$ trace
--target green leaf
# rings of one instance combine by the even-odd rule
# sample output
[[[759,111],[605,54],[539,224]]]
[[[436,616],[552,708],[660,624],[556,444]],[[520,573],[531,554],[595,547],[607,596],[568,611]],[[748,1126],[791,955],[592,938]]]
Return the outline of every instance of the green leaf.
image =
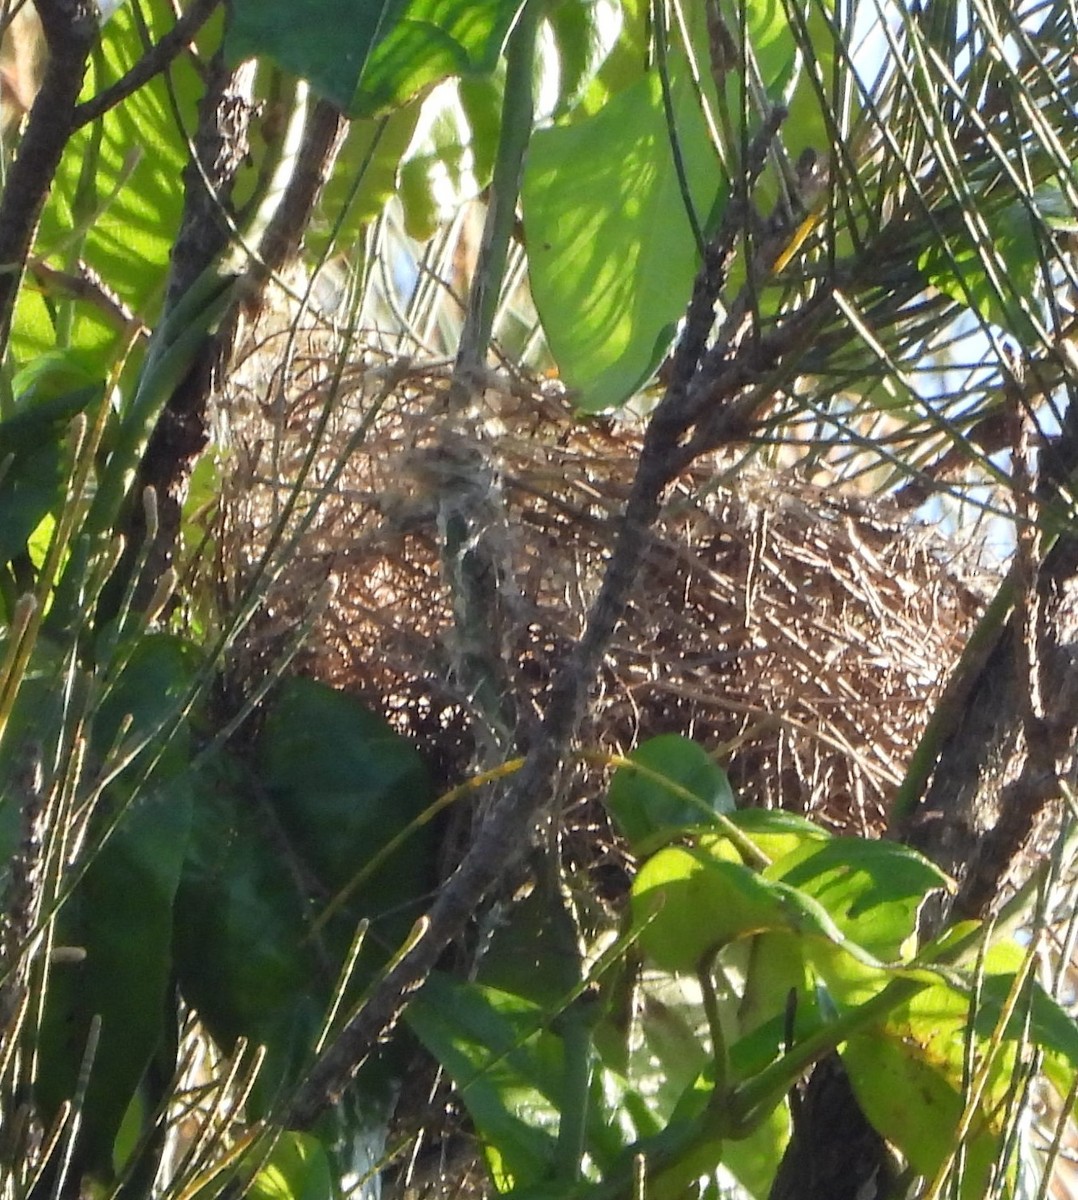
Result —
[[[845,935],[882,960],[898,959],[904,943],[914,931],[918,908],[929,891],[943,887],[948,881],[946,876],[919,853],[892,841],[836,836],[824,842],[810,842],[774,862],[764,873],[768,879],[779,879],[822,903]]]
[[[649,0],[619,0],[619,28],[616,40],[584,95],[579,106],[566,116],[570,121],[599,112],[613,96],[638,82],[646,74],[651,56],[652,21]]]
[[[750,1196],[763,1200],[768,1197],[784,1149],[790,1137],[791,1123],[788,1105],[780,1104],[755,1123],[749,1133],[743,1138],[726,1140],[723,1149],[723,1166],[730,1171]]]
[[[707,823],[713,813],[730,813],[734,807],[734,796],[727,776],[700,745],[680,735],[670,734],[650,738],[628,757],[644,770],[620,766],[612,778],[606,803],[619,829],[635,847],[657,834]]]
[[[872,1034],[856,1034],[845,1043],[840,1054],[859,1103],[872,1125],[902,1152],[916,1173],[932,1179],[955,1149],[955,1133],[964,1106],[960,1089],[916,1042]],[[965,1144],[961,1196],[966,1200],[977,1200],[986,1195],[986,1184],[1000,1152],[1000,1133],[989,1126],[982,1115],[976,1122]],[[955,1046],[960,1053],[964,1040],[959,1029]]]
[[[260,772],[277,817],[292,846],[331,895],[351,882],[360,867],[424,810],[434,797],[425,765],[415,748],[356,700],[324,684],[303,677],[287,680],[271,705],[257,746]],[[389,940],[403,938],[417,914],[415,906],[433,884],[432,858],[435,847],[432,829],[425,825],[352,898],[353,907],[369,918],[391,913]]]
[[[84,948],[83,961],[58,964],[53,971],[47,996],[39,1058],[39,1098],[46,1111],[54,1114],[60,1104],[73,1096],[93,1017],[101,1017],[100,1037],[82,1115],[77,1154],[87,1165],[106,1173],[112,1165],[113,1145],[127,1110],[162,1037],[171,966],[173,905],[189,834],[192,798],[189,776],[185,773],[187,730],[182,727],[165,746],[154,740],[108,789],[91,826],[91,844],[114,819],[119,821],[60,914],[57,935],[60,943]],[[93,750],[100,755],[112,744],[123,716],[132,717],[128,739],[153,736],[191,686],[196,660],[190,648],[176,637],[153,635],[142,639],[98,710],[93,729]]]
[[[522,192],[532,291],[551,349],[566,383],[579,392],[579,404],[591,413],[622,404],[649,380],[672,342],[676,325],[690,295],[698,261],[697,247],[677,177],[658,75],[654,72],[612,98],[596,116],[534,134],[529,151]],[[673,85],[674,117],[693,208],[702,229],[710,228],[728,194],[690,81],[677,77]]]
[[[961,1097],[956,1089],[937,1068],[928,1061],[917,1046],[904,1046],[900,1041],[874,1034],[856,1034],[847,1041],[842,1052],[842,1060],[862,1108],[876,1129],[902,1149],[907,1148],[911,1163],[917,1172],[932,1177],[951,1148],[956,1125],[962,1110]]]
[[[621,8],[614,0],[562,0],[550,7],[546,18],[555,50],[554,60],[557,72],[557,100],[554,107],[554,116],[571,112],[581,100],[617,42],[622,26]]]
[[[450,219],[464,202],[475,197],[490,181],[499,132],[503,90],[497,79],[479,78],[445,84],[425,102],[423,116],[424,135],[409,146],[407,156],[400,164],[398,194],[403,207],[407,232],[418,241],[430,239],[439,225]]]
[[[739,936],[746,936],[778,921],[778,909],[774,898],[749,869],[728,862],[731,871],[713,870],[714,860],[695,849],[672,847],[653,855],[640,869],[632,886],[633,920],[646,924],[640,939],[641,945],[659,968],[673,972],[692,972],[699,968],[704,956]]]
[[[979,244],[964,226],[949,232],[950,256],[938,242],[922,252],[918,265],[933,286],[1024,342],[1033,343],[1037,337],[1031,314],[1034,310],[1034,287],[1040,272],[1040,245],[1036,223],[1022,203],[1014,199],[1004,206],[986,201],[976,216],[986,224],[985,243]],[[956,218],[948,224],[959,224]]]
[[[1019,1003],[1006,1030],[1006,1035],[1013,1040],[1026,1038],[1045,1053],[1045,1073],[1064,1096],[1078,1068],[1078,1029],[1073,1018],[1061,1004],[1046,992],[1039,982],[1032,981],[1028,1004]],[[990,969],[983,982],[974,1018],[974,1029],[981,1038],[989,1038],[998,1026],[1003,1007],[1013,985],[1013,972],[996,973]],[[1014,946],[1016,957],[1028,952],[1023,948]],[[1027,1015],[1029,1026],[1026,1030]]]
[[[435,972],[405,1013],[408,1024],[453,1079],[484,1143],[498,1190],[540,1183],[551,1173],[555,1160],[559,1091],[564,1070],[560,1038],[539,1030],[543,1019],[540,1007],[512,994],[474,984],[461,983]]]
[[[259,790],[239,762],[223,755],[201,766],[195,777],[195,801],[191,842],[176,900],[175,965],[182,992],[216,1041],[228,1051],[240,1036],[267,1047],[267,1060],[260,1075],[262,1090],[254,1102],[256,1110],[301,1064],[319,1025],[332,984],[319,944],[308,937],[310,926],[296,876],[298,864],[287,857],[273,837],[271,817],[259,803]]]
[[[736,5],[729,0],[720,0],[717,7],[732,34],[744,28],[762,83],[770,98],[776,102],[789,102],[787,91],[796,75],[799,58],[798,47],[783,4],[770,0],[741,0]],[[731,111],[738,112],[741,104],[735,91],[730,97]],[[740,75],[731,70],[731,86],[741,88]]]
[[[245,1193],[252,1200],[334,1200],[336,1193],[329,1159],[320,1141],[309,1135],[293,1132],[284,1132],[278,1137],[268,1161],[255,1176]]]
[[[372,921],[345,999],[352,1004],[407,933],[432,882],[431,831],[425,830],[407,843],[319,929],[314,922],[332,899],[381,848],[430,802],[430,786],[419,754],[380,719],[348,696],[308,679],[287,680],[271,705],[257,744],[257,769],[223,755],[201,769],[192,848],[185,869],[177,912],[176,957],[182,987],[215,1038],[227,1047],[240,1035],[268,1047],[255,1107],[267,1106],[283,1080],[294,1080],[308,1057],[360,917]],[[364,1088],[376,1103],[382,1098],[385,1072],[393,1068],[393,1050],[364,1077]]]
[[[577,929],[560,893],[539,883],[526,897],[515,900],[493,930],[478,965],[477,981],[486,986],[517,995],[551,1010],[582,983],[582,966]]]
[[[37,367],[32,377],[20,376],[17,382],[29,384],[17,399],[10,414],[0,421],[0,562],[5,562],[23,551],[30,536],[49,512],[57,513],[66,497],[66,478],[71,456],[65,448],[73,418],[102,399],[103,385],[96,383],[70,390],[68,386],[73,380],[84,383],[85,377],[81,367],[71,362],[69,355],[51,355]]]
[[[770,932],[752,938],[744,971],[745,985],[736,1015],[738,1033],[747,1036],[785,1010],[792,989],[800,997],[809,993],[809,982],[803,945],[795,935],[782,932]]]
[[[84,266],[107,283],[108,290],[147,323],[155,317],[183,205],[183,178],[188,159],[188,131],[198,128],[197,106],[205,87],[191,56],[182,55],[171,65],[167,77],[158,74],[69,140],[52,186],[35,243],[35,252],[51,266],[77,274]],[[51,299],[47,317],[41,312],[39,296],[22,289],[12,343],[21,361],[28,361],[57,344],[75,346],[91,358],[101,376],[106,374],[124,334],[87,300]],[[102,90],[128,72],[144,55],[144,45],[133,7],[125,4],[103,27],[99,51],[93,56],[83,98]],[[152,38],[161,37],[176,22],[173,7],[165,0],[140,6]]]
[[[581,1082],[568,1046],[582,1047],[569,1027],[593,1029],[594,1001],[583,995],[556,1014],[514,994],[480,984],[459,982],[436,972],[407,1011],[406,1021],[450,1074],[484,1142],[488,1164],[497,1189],[543,1195],[551,1177],[559,1172],[558,1135],[568,1105],[583,1100],[567,1091]],[[595,1062],[583,1120],[586,1159],[599,1171],[606,1171],[641,1133],[630,1109],[639,1109],[640,1098],[626,1079]],[[572,1182],[563,1179],[560,1185],[563,1195]],[[654,1121],[645,1116],[648,1132],[654,1131]]]
[[[639,871],[632,890],[633,917],[643,925],[640,944],[660,968],[677,972],[695,971],[708,953],[740,939],[766,932],[788,932],[843,948],[862,961],[868,956],[845,939],[820,904],[786,885],[766,880],[749,868],[697,848],[669,847],[650,858]]]
[[[653,970],[643,970],[632,999],[626,1000],[637,1012],[635,1028],[619,1032],[622,1041],[617,1051],[626,1058],[623,1070],[630,1087],[640,1098],[654,1122],[654,1132],[670,1120],[683,1093],[694,1084],[711,1058],[703,1037],[706,1021],[696,983]],[[602,1046],[604,1029],[600,1027],[597,1042]],[[607,1052],[603,1057],[609,1062],[612,1056]]]
[[[828,841],[832,836],[820,826],[799,815],[781,810],[769,810],[748,808],[727,813],[727,819],[749,837],[756,847],[774,862],[808,844],[815,845]],[[701,846],[717,845],[719,841],[728,841],[723,834],[709,832],[700,836],[698,841]],[[740,857],[736,847],[730,844],[730,849]]]
[[[332,233],[337,248],[349,248],[358,241],[362,231],[380,212],[397,187],[397,175],[402,157],[412,138],[420,112],[418,100],[382,120],[359,120],[350,122],[343,146],[334,163],[333,172],[319,199],[317,211],[304,239],[305,250],[310,259],[317,260],[325,251]],[[350,201],[352,206],[345,213],[345,207]]]
[[[301,21],[297,21],[292,0],[235,0],[226,40],[226,50],[233,63],[254,55],[266,55],[291,72],[307,80],[315,91],[353,116],[368,116],[410,99],[422,89],[451,75],[492,71],[521,0],[357,0],[307,0]]]
[[[48,513],[57,511],[65,498],[65,455],[58,434],[51,439],[42,441],[36,450],[27,452],[9,464],[0,477],[0,563],[5,563],[25,551],[28,540]],[[0,427],[0,466],[6,456],[5,442]]]

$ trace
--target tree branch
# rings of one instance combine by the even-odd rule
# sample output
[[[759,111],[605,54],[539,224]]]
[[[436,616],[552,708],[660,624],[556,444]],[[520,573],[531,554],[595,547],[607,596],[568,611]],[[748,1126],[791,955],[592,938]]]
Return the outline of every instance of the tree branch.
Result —
[[[171,29],[152,45],[126,74],[107,88],[75,107],[73,129],[78,129],[103,115],[168,67],[191,42],[196,34],[220,4],[222,0],[193,0]]]
[[[37,8],[48,49],[48,57],[40,89],[32,107],[17,155],[11,166],[0,201],[0,350],[6,349],[17,296],[39,220],[62,155],[74,127],[74,113],[90,50],[98,35],[98,13],[95,0],[38,0]]]

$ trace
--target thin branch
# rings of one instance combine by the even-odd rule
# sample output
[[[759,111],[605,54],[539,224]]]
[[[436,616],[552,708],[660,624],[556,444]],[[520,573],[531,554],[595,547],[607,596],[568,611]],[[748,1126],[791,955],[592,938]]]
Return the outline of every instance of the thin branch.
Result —
[[[297,253],[316,202],[328,178],[348,128],[347,120],[339,110],[327,101],[318,100],[312,106],[306,117],[302,136],[287,186],[260,240],[258,259],[249,269],[251,287],[247,300],[250,311],[258,307],[265,284],[272,275],[280,271]]]
[[[148,326],[108,286],[87,264],[79,262],[77,275],[50,267],[44,260],[34,257],[28,264],[29,272],[46,293],[83,301],[94,307],[111,326],[125,337],[146,335]]]
[[[74,117],[73,129],[79,129],[103,115],[168,67],[190,44],[198,30],[202,27],[220,4],[222,0],[192,0],[191,4],[170,30],[144,54],[126,74],[107,88],[76,107]]]
[[[0,349],[6,348],[17,296],[40,216],[65,148],[74,128],[74,113],[90,51],[98,35],[98,12],[95,0],[38,0],[37,7],[49,52],[41,87],[32,107],[18,153],[10,169],[0,201]]]

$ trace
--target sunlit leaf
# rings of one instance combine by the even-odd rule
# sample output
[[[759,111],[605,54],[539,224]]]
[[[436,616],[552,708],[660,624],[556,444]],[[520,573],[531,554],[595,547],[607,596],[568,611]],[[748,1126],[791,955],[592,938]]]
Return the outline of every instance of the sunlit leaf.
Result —
[[[591,412],[622,404],[652,376],[672,342],[677,321],[689,297],[698,262],[697,247],[676,172],[659,77],[654,72],[612,98],[599,113],[577,123],[537,132],[529,149],[522,194],[532,290],[551,349],[565,382],[576,391],[579,405]],[[700,228],[710,229],[727,193],[693,88],[685,79],[675,81],[672,98],[677,137],[687,177],[690,201]]]
[[[918,853],[893,841],[841,837],[807,844],[773,863],[764,876],[781,880],[820,901],[846,935],[882,960],[897,959],[905,941],[914,930],[917,912],[927,892],[946,885],[947,877]]]
[[[408,1010],[406,1018],[411,1028],[450,1074],[481,1136],[494,1156],[491,1163],[499,1189],[537,1183],[548,1176],[553,1167],[559,1115],[560,1084],[565,1072],[560,1039],[539,1031],[543,1023],[542,1010],[533,1003],[499,990],[458,982],[435,973]]]
[[[293,1132],[285,1132],[277,1139],[269,1159],[255,1176],[245,1194],[253,1200],[333,1200],[336,1195],[330,1161],[321,1142],[312,1136]]]
[[[225,45],[234,62],[255,55],[267,55],[283,67],[310,82],[315,91],[353,116],[371,115],[408,100],[426,86],[453,75],[492,70],[522,0],[385,0],[372,4],[357,0],[308,0],[298,21],[291,0],[236,0]]]
[[[635,845],[657,834],[681,828],[706,824],[713,813],[728,813],[734,806],[733,792],[726,774],[699,744],[675,734],[652,737],[631,753],[630,758],[644,769],[639,771],[627,766],[619,767],[612,778],[607,799],[608,807],[622,833]]]

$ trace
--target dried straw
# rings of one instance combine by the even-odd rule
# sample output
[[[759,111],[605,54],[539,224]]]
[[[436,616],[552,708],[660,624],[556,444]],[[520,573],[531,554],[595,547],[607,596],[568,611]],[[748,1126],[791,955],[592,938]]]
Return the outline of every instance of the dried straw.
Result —
[[[725,763],[746,802],[794,809],[853,832],[876,832],[943,679],[980,607],[968,567],[943,536],[843,489],[814,487],[796,474],[715,460],[700,463],[673,488],[633,601],[612,643],[581,735],[584,746],[623,752],[656,733],[679,732],[697,739]],[[235,671],[251,679],[267,669],[291,638],[311,598],[330,574],[338,580],[335,598],[313,629],[300,657],[300,669],[361,695],[425,750],[446,787],[467,771],[474,752],[469,705],[453,679],[453,620],[440,566],[437,505],[428,469],[447,424],[448,364],[397,362],[368,345],[339,372],[336,338],[307,335],[285,366],[288,333],[262,333],[229,383],[222,438],[230,447],[230,475],[217,526],[224,595],[236,597],[279,521],[287,493],[314,445],[298,511],[310,523],[292,548],[279,586],[251,630]],[[578,637],[603,569],[640,447],[639,423],[576,419],[554,385],[492,375],[468,428],[454,427],[493,468],[497,482],[492,502],[504,520],[506,552],[515,580],[512,667],[526,703],[540,706],[551,674]],[[577,781],[578,800],[597,788]]]

